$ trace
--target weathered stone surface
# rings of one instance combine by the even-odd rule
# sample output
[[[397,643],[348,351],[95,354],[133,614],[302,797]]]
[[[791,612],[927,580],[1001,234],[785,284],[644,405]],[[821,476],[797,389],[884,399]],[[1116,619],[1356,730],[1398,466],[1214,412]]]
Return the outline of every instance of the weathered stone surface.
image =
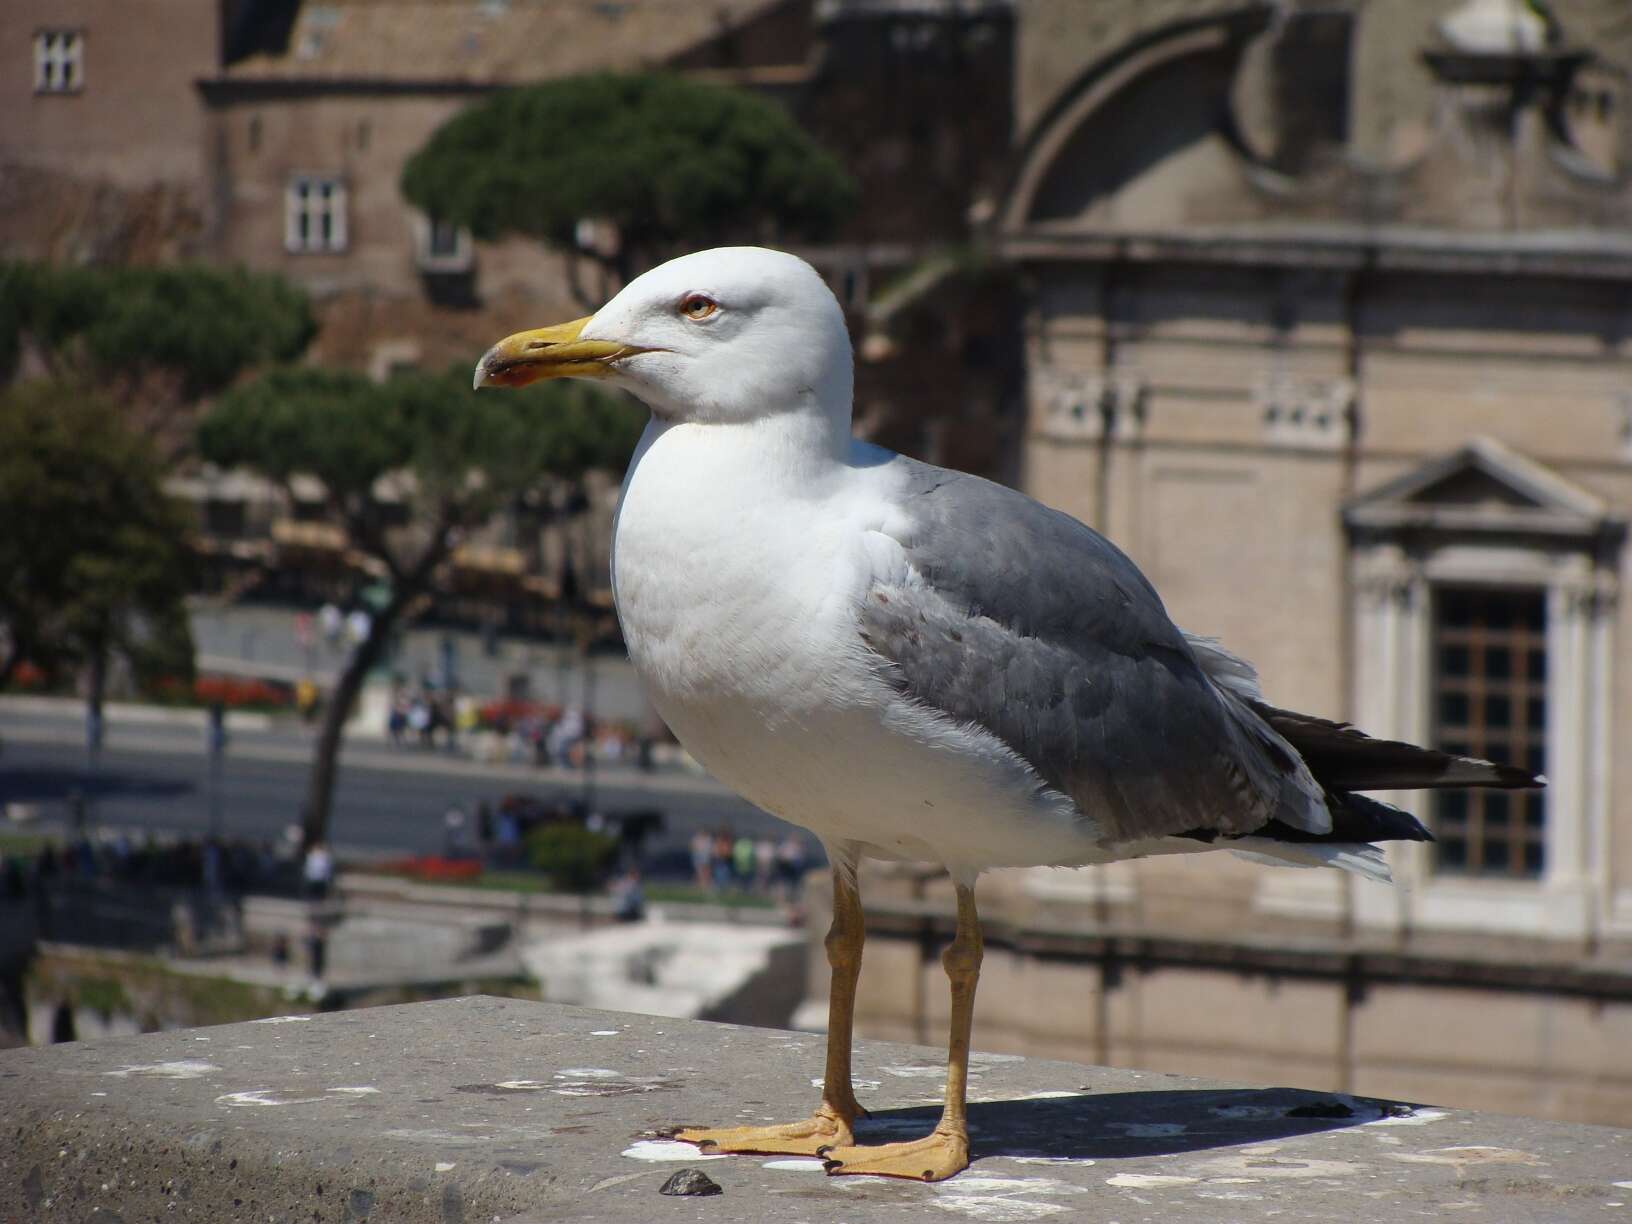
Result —
[[[793,1119],[810,1109],[823,1058],[821,1037],[487,998],[471,998],[0,1053],[0,1220],[43,1222],[107,1218],[223,1222],[363,1221],[541,1224],[546,1220],[866,1221],[1063,1219],[1192,1221],[1437,1216],[1455,1208],[1485,1221],[1601,1220],[1610,1204],[1632,1206],[1632,1132],[1422,1108],[1405,1112],[1387,1103],[1279,1088],[1239,1088],[1163,1075],[976,1054],[972,1079],[973,1168],[942,1185],[824,1177],[816,1160],[710,1156],[661,1137],[676,1124]],[[912,1135],[932,1126],[943,1054],[937,1049],[862,1042],[857,1053],[858,1095],[872,1113],[861,1133],[876,1139]],[[659,1196],[662,1179],[684,1167],[700,1167],[725,1193],[704,1198]]]

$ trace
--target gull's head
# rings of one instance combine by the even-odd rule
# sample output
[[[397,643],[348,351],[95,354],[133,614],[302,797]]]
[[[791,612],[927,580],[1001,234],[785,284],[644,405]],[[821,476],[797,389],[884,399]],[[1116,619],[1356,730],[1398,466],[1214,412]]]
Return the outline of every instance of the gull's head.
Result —
[[[741,247],[708,250],[677,258],[637,277],[594,315],[557,326],[518,333],[496,343],[476,365],[474,386],[520,386],[553,376],[606,380],[634,394],[665,420],[722,423],[745,422],[787,412],[815,412],[848,423],[852,385],[851,349],[842,311],[816,270],[796,256],[763,248]]]

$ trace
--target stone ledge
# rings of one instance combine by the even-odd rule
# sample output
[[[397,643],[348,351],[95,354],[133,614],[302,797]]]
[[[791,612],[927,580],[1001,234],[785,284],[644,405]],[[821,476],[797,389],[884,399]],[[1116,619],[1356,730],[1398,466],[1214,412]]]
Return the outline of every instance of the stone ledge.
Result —
[[[815,1162],[678,1153],[652,1137],[674,1123],[793,1118],[810,1108],[823,1057],[821,1037],[478,997],[0,1053],[0,1221],[362,1221],[539,1224],[546,1220],[744,1222],[1063,1219],[1192,1221],[1432,1216],[1453,1210],[1483,1221],[1604,1220],[1606,1207],[1632,1214],[1632,1132],[1425,1108],[1277,1088],[1243,1088],[1155,1074],[977,1053],[972,1078],[973,1168],[942,1185],[824,1177]],[[923,1132],[933,1123],[942,1051],[866,1041],[857,1050],[858,1089],[876,1137]],[[698,1166],[724,1188],[721,1197],[671,1199],[656,1192],[671,1172]]]

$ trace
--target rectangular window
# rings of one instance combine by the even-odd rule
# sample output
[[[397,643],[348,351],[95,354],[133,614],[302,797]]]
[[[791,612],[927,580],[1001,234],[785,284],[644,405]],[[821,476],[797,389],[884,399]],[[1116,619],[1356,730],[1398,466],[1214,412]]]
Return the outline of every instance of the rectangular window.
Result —
[[[1444,586],[1435,591],[1433,605],[1432,718],[1434,744],[1443,751],[1488,759],[1544,773],[1547,710],[1546,606],[1544,591]],[[1432,823],[1436,838],[1436,868],[1443,873],[1536,878],[1543,872],[1545,849],[1545,791],[1433,791]]]
[[[340,179],[314,176],[298,176],[290,180],[286,195],[286,249],[292,252],[336,252],[345,250],[347,243],[347,191]]]
[[[446,220],[434,219],[430,223],[428,239],[428,254],[433,258],[445,258],[456,257],[460,252],[460,228]]]
[[[43,30],[35,33],[34,40],[35,64],[35,92],[40,93],[76,93],[83,87],[83,32],[76,30]]]
[[[439,218],[422,216],[417,218],[415,225],[416,243],[416,259],[421,270],[430,273],[453,273],[468,272],[473,265],[472,237],[469,231],[449,221]]]

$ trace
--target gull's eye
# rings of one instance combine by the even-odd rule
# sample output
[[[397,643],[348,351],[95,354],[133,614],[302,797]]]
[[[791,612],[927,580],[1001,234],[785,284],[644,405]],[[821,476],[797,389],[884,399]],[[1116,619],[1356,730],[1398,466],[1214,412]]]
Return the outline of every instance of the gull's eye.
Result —
[[[685,317],[694,321],[698,321],[708,318],[717,312],[719,308],[717,303],[707,296],[696,293],[686,294],[679,304],[679,312]]]

